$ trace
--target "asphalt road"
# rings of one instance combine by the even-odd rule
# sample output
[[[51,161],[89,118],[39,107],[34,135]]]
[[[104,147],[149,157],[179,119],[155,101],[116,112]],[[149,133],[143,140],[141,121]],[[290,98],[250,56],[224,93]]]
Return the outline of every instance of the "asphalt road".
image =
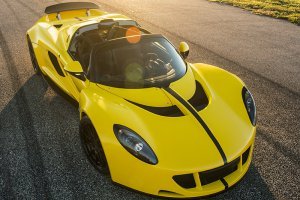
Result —
[[[300,27],[285,21],[253,15],[240,9],[200,0],[166,0],[162,1],[138,0],[101,0],[97,1],[104,10],[123,13],[137,20],[150,31],[164,34],[176,45],[183,39],[190,44],[190,61],[213,64],[230,71],[242,78],[254,95],[258,111],[258,127],[253,161],[249,170],[244,179],[232,189],[211,199],[300,199],[300,150],[299,146],[300,122]],[[87,160],[81,149],[78,132],[79,117],[77,109],[55,92],[38,76],[34,75],[30,61],[25,38],[26,31],[43,13],[44,7],[56,2],[48,0],[0,0],[0,167],[0,199],[150,199],[150,197],[133,192],[115,185],[108,178],[97,173]]]

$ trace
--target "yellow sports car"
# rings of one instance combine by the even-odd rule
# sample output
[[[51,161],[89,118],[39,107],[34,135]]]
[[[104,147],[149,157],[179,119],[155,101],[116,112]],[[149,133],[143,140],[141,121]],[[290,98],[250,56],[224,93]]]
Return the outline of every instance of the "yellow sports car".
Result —
[[[235,184],[244,176],[248,169],[251,161],[256,130],[256,110],[254,100],[242,81],[236,76],[217,67],[200,63],[190,63],[186,61],[190,47],[184,42],[180,42],[178,50],[161,34],[152,34],[141,27],[138,23],[123,15],[108,13],[100,10],[96,4],[84,2],[54,4],[46,8],[45,13],[27,33],[29,50],[35,72],[49,79],[74,100],[78,102],[80,118],[80,136],[85,153],[92,164],[99,172],[109,174],[113,182],[117,183],[141,192],[159,196],[180,198],[206,196],[223,191]]]

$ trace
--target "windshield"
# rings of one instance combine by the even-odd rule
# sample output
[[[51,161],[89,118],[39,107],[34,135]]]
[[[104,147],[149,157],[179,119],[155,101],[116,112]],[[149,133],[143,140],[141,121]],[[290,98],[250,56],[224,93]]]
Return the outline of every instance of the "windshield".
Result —
[[[120,39],[108,42],[106,45],[100,45],[95,47],[91,57],[91,61],[88,73],[88,76],[92,82],[94,82],[109,86],[123,88],[133,88],[156,87],[160,87],[169,85],[172,82],[182,77],[186,71],[186,66],[184,61],[171,44],[164,38],[161,36],[157,37],[143,35],[145,36],[140,36],[138,41],[127,38]]]

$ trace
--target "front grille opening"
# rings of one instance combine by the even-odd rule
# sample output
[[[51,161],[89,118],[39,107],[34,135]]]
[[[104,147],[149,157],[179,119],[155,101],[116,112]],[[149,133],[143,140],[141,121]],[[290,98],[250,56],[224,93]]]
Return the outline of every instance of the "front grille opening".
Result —
[[[187,174],[183,175],[177,175],[173,176],[173,180],[179,185],[182,187],[187,189],[196,187],[196,185],[193,174]]]
[[[238,169],[238,164],[240,160],[240,157],[238,157],[238,158],[220,167],[202,172],[199,173],[201,184],[202,185],[206,185],[216,181],[227,176],[228,175],[232,173]]]
[[[244,165],[248,159],[250,151],[250,148],[252,147],[249,147],[242,155],[242,164]]]

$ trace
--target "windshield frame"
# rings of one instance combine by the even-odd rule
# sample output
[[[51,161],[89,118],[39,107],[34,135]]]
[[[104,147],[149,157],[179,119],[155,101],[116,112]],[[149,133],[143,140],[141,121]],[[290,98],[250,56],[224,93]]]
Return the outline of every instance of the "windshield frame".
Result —
[[[158,87],[158,88],[167,87],[173,82],[174,82],[182,78],[187,72],[187,67],[188,69],[187,63],[183,58],[182,56],[175,47],[167,38],[160,34],[143,34],[139,37],[141,37],[140,41],[145,40],[152,39],[150,38],[162,39],[169,43],[179,57],[183,62],[185,66],[185,70],[184,73],[174,79],[168,80],[163,83],[161,82],[154,84],[145,84],[143,88]],[[90,68],[92,67],[93,58],[96,54],[97,51],[102,51],[98,49],[105,48],[109,48],[109,45],[113,47],[119,44],[125,43],[129,44],[127,41],[128,37],[122,37],[124,38],[120,38],[109,40],[105,42],[98,44],[94,46],[91,53],[89,65],[89,69],[86,75],[89,80],[94,83],[102,85],[116,88],[127,89],[143,89],[141,88],[130,88],[118,87],[110,85],[108,85],[102,82],[98,82],[93,80],[91,80]],[[129,36],[132,37],[137,37],[135,36]]]

